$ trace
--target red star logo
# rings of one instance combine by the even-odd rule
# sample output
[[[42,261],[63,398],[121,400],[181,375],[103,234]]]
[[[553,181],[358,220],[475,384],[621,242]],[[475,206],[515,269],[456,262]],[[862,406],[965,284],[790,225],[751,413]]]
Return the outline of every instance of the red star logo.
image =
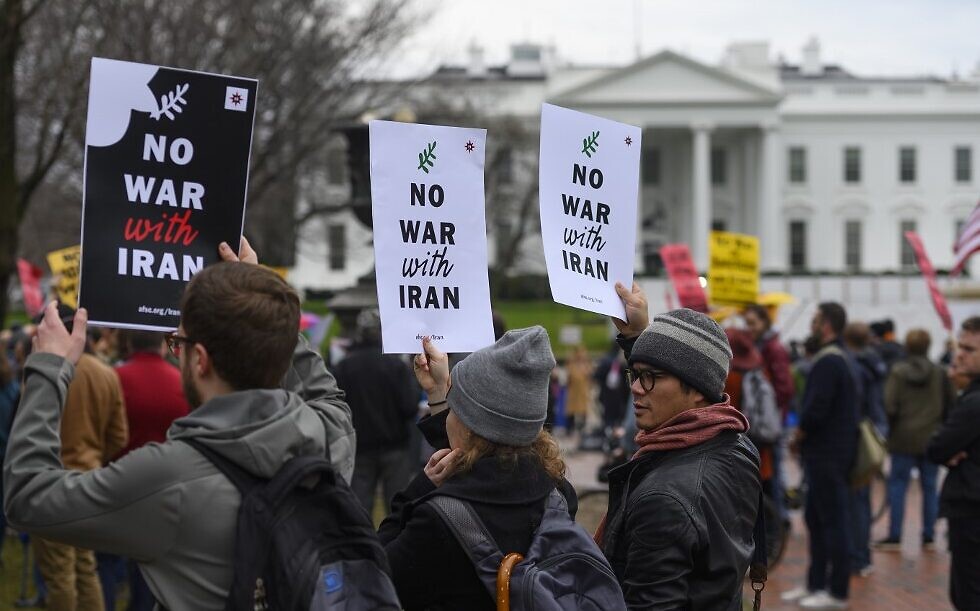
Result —
[[[469,153],[473,151],[476,147],[474,143],[470,140],[465,145],[465,150]]]
[[[631,137],[627,136],[625,139],[625,143],[628,147],[631,146],[632,142],[632,141]]]
[[[242,96],[238,93],[236,92],[231,95],[230,100],[233,104],[237,106],[238,105],[242,102]]]

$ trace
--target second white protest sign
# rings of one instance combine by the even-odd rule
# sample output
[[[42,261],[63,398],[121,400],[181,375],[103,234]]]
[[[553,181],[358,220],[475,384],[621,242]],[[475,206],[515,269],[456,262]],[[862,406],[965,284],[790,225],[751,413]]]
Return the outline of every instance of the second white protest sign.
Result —
[[[371,159],[371,185],[376,271],[384,353],[419,353],[421,337],[431,336],[443,352],[469,352],[493,343],[488,275],[484,198],[484,169],[486,130],[378,121],[369,123]]]
[[[613,287],[617,281],[629,287],[633,279],[641,141],[640,128],[544,103],[541,119],[540,174],[539,196],[542,237],[551,290],[555,301],[578,308],[625,319],[625,310]]]

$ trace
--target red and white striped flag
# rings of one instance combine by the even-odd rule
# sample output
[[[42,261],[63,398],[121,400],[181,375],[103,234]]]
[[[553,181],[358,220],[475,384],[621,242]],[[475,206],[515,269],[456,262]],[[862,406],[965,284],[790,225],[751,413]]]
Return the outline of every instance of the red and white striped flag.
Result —
[[[935,271],[918,234],[912,231],[907,231],[904,235],[916,254],[918,266],[925,280],[935,309],[942,322],[945,329],[950,332],[952,331],[952,319],[944,296],[939,288]]]
[[[967,261],[972,254],[980,250],[980,204],[978,204],[966,222],[953,248],[955,256],[954,266],[951,270],[951,275],[956,276],[961,272]]]

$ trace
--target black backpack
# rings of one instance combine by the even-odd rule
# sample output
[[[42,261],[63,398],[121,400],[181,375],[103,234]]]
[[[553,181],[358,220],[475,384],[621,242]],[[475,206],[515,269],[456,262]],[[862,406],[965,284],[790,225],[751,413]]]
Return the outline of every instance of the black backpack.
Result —
[[[336,475],[327,457],[305,456],[290,459],[269,481],[255,477],[196,440],[186,439],[188,443],[204,456],[232,482],[243,496],[238,515],[233,564],[233,580],[225,607],[227,611],[363,610],[372,609],[398,611],[401,607],[392,581],[386,556],[369,517],[344,480]],[[319,480],[311,487],[301,484],[317,476]]]
[[[611,567],[599,548],[583,528],[570,518],[564,497],[554,489],[547,499],[541,522],[535,530],[530,547],[522,560],[515,565],[510,576],[510,608],[521,611],[627,611],[621,588]],[[426,502],[435,509],[472,561],[478,575],[492,597],[496,598],[498,571],[505,556],[470,503],[453,497],[435,495]]]

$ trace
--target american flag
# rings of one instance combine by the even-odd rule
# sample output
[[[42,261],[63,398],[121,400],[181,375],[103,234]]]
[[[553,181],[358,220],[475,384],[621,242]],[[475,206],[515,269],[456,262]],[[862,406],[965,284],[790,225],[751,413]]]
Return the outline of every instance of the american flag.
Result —
[[[955,258],[954,265],[950,274],[954,276],[959,274],[972,254],[980,249],[980,202],[976,207],[966,222],[961,233],[953,247]]]

